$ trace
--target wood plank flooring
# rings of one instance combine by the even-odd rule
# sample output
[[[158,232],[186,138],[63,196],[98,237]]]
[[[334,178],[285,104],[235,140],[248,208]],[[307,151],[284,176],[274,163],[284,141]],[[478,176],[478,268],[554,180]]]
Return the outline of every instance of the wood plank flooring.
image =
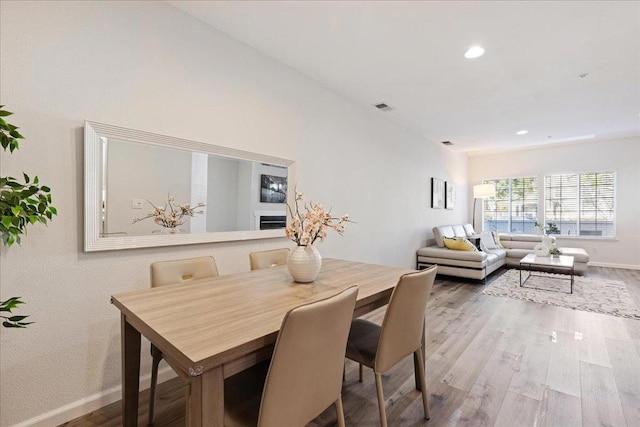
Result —
[[[414,387],[412,357],[407,358],[383,377],[389,426],[597,426],[634,427],[640,425],[640,321],[481,294],[484,287],[477,283],[438,278],[426,314],[426,373],[431,413],[430,421],[424,420],[421,399]],[[343,397],[347,425],[360,427],[379,426],[375,385],[372,371],[365,368],[364,383],[358,383],[358,365],[347,360]],[[156,427],[184,426],[185,387],[178,378],[159,385]],[[63,425],[68,426],[121,426],[120,401]],[[640,271],[590,267],[586,276],[613,278],[624,281],[636,303],[640,306]],[[336,425],[335,410],[331,407],[309,425],[315,427]],[[145,425],[148,405],[148,390],[141,393],[139,425]],[[381,322],[383,309],[367,316]],[[491,275],[490,282],[500,275],[501,271]]]

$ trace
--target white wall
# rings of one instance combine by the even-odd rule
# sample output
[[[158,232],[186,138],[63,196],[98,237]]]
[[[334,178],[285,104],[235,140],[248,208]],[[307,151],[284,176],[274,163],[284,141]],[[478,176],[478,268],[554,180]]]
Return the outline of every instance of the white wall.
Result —
[[[475,184],[481,183],[483,178],[493,178],[531,176],[558,173],[612,171],[616,171],[616,239],[603,239],[579,237],[570,238],[558,237],[558,245],[568,247],[582,247],[589,252],[591,263],[597,265],[640,269],[640,138],[635,137],[609,141],[580,143],[549,148],[542,148],[473,157],[469,158],[469,174],[470,188]],[[477,207],[476,223],[481,224],[480,213],[481,209]],[[472,193],[468,193],[472,204]]]
[[[132,224],[133,217],[143,218],[154,210],[154,206],[162,207],[167,205],[169,195],[175,198],[175,203],[179,205],[190,203],[191,197],[191,170],[192,156],[190,152],[134,142],[111,139],[108,144],[107,189],[107,232],[112,233],[124,232],[130,235],[147,235],[160,231],[162,227],[154,223],[153,217]],[[144,200],[143,209],[133,209],[132,204],[133,199]],[[180,229],[188,233],[190,217],[186,217]]]
[[[243,162],[235,159],[213,156],[209,156],[208,163],[208,175],[212,183],[208,187],[206,204],[207,226],[207,232],[246,230],[238,227],[238,219],[239,175],[240,166]],[[248,216],[247,211],[243,214]]]
[[[32,227],[22,246],[0,252],[0,281],[2,298],[20,294],[28,303],[21,311],[37,323],[22,331],[0,329],[0,426],[9,426],[60,410],[59,423],[77,406],[82,410],[99,403],[100,395],[120,384],[120,349],[119,312],[108,303],[111,294],[149,287],[148,266],[153,261],[210,254],[216,258],[221,275],[249,270],[248,252],[292,244],[284,239],[94,253],[82,253],[83,211],[83,123],[85,119],[296,160],[298,189],[342,214],[348,212],[358,224],[351,224],[343,237],[332,235],[319,248],[322,255],[404,267],[414,266],[416,249],[425,244],[433,226],[467,220],[467,158],[405,131],[372,108],[357,106],[326,88],[210,28],[166,4],[153,2],[0,2],[0,102],[16,113],[12,118],[27,139],[14,155],[1,154],[2,173],[19,176],[21,171],[39,175],[42,182],[50,185],[59,216],[48,226]],[[429,209],[429,178],[433,176],[458,184],[457,206],[454,211]],[[143,348],[143,373],[149,372],[148,348]]]

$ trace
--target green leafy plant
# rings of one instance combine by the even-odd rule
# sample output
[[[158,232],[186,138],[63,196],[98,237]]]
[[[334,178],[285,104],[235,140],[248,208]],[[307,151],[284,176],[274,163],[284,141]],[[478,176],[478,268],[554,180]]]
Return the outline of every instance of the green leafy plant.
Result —
[[[548,222],[546,226],[543,223],[536,221],[534,225],[544,234],[559,234],[560,230],[557,225],[553,222]]]
[[[39,179],[36,175],[32,180],[27,174],[23,173],[24,183],[11,176],[0,177],[0,236],[4,246],[9,247],[16,243],[20,244],[22,235],[26,234],[28,225],[39,222],[45,224],[57,214],[57,209],[51,205],[51,199],[50,188],[44,185],[39,185]],[[18,131],[18,127],[7,122],[4,118],[13,114],[0,105],[0,144],[4,150],[12,153],[19,148],[19,140],[24,138]],[[6,327],[24,327],[32,322],[23,322],[27,316],[16,315],[12,316],[7,316],[0,314],[0,318],[4,319],[2,325]],[[5,301],[0,301],[0,313],[11,313],[11,310],[25,303],[18,297],[13,297]]]
[[[5,313],[11,313],[13,309],[24,303],[19,297],[13,297],[5,301],[0,301],[0,319],[3,319],[2,326],[9,328],[23,328],[30,324],[34,322],[23,322],[24,319],[29,316],[23,315],[4,316]]]
[[[39,186],[39,179],[36,175],[32,181],[27,174],[23,172],[24,184],[12,176],[0,177],[0,235],[5,246],[9,247],[16,243],[20,243],[21,235],[26,234],[27,225],[39,222],[45,224],[57,213],[57,209],[51,205],[50,188],[44,185]],[[3,149],[12,152],[20,147],[18,140],[24,138],[18,131],[16,126],[6,122],[4,118],[12,114],[0,105],[0,143]]]
[[[549,254],[552,255],[561,255],[561,254],[560,250],[554,247],[554,248],[549,249]]]

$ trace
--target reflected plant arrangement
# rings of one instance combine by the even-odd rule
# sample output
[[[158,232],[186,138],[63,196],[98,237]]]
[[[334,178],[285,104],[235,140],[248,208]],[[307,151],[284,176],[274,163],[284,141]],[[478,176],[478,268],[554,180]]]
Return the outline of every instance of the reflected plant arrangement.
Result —
[[[194,217],[195,215],[202,214],[204,210],[197,210],[206,206],[200,202],[194,208],[187,204],[180,205],[175,202],[175,198],[169,195],[167,202],[163,207],[155,206],[153,203],[149,202],[152,206],[155,209],[143,218],[133,217],[132,224],[151,218],[153,218],[153,222],[165,228],[172,229],[184,224],[183,217]]]

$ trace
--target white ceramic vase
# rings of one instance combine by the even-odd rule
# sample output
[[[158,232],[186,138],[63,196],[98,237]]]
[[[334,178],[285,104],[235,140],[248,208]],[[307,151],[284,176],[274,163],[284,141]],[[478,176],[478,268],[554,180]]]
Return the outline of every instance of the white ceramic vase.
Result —
[[[318,274],[321,266],[322,259],[320,254],[313,245],[308,246],[297,246],[289,256],[287,264],[289,271],[295,282],[302,283],[310,283],[314,281]]]

